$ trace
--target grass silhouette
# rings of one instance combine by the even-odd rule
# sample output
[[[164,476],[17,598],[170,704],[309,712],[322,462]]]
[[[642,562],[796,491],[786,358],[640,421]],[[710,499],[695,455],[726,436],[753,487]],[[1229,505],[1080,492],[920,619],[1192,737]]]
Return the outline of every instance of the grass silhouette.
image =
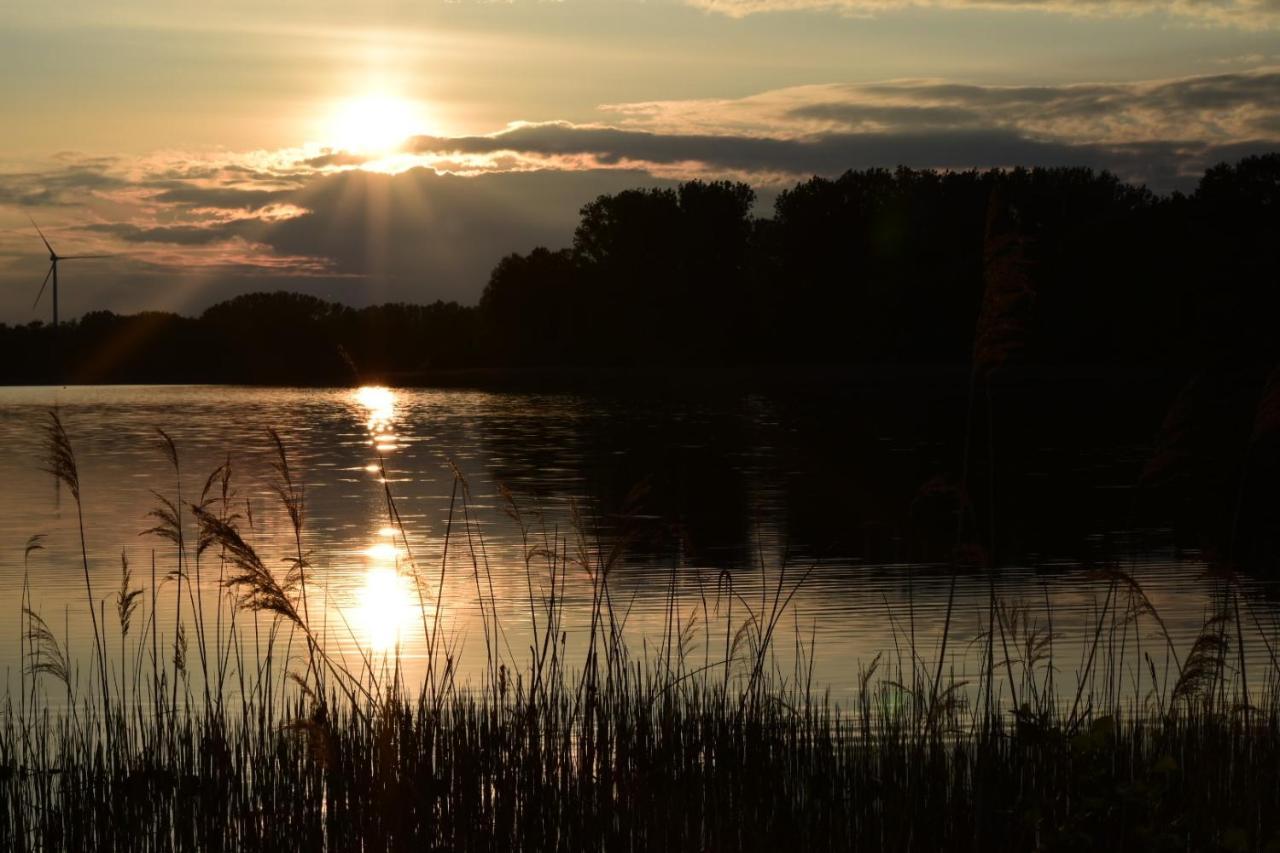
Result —
[[[365,654],[355,667],[329,649],[306,591],[313,561],[306,548],[306,501],[283,439],[272,432],[274,492],[290,522],[282,541],[263,536],[236,498],[230,461],[211,473],[197,502],[160,496],[152,532],[174,545],[170,569],[153,564],[147,590],[123,559],[113,627],[89,583],[90,546],[80,538],[95,645],[92,678],[78,682],[67,643],[32,607],[24,581],[22,687],[8,701],[0,728],[0,840],[10,850],[678,850],[879,849],[891,850],[1280,849],[1280,672],[1271,641],[1234,575],[1221,573],[1214,607],[1191,649],[1179,650],[1138,582],[1114,566],[1094,574],[1105,597],[1091,624],[1080,671],[1058,671],[1052,608],[1043,622],[1028,608],[991,594],[981,669],[962,679],[916,644],[913,614],[886,614],[904,642],[862,667],[855,702],[839,708],[813,679],[815,641],[796,637],[791,655],[779,655],[784,617],[807,576],[782,571],[758,597],[735,590],[731,574],[686,602],[673,570],[661,635],[636,648],[627,635],[629,607],[616,605],[610,583],[626,551],[626,528],[605,543],[582,518],[570,537],[534,522],[510,492],[503,493],[505,511],[520,528],[531,631],[522,639],[499,620],[487,549],[467,483],[456,468],[440,566],[418,564],[383,469],[387,521],[404,543],[428,658],[422,683],[408,683],[398,659],[383,667]],[[457,642],[441,625],[449,550],[461,551],[471,572],[485,641],[486,665],[478,679],[459,679]],[[564,617],[568,576],[585,577],[590,593],[585,659],[569,655]],[[50,470],[81,501],[72,440],[55,414],[48,433]],[[179,608],[172,653],[162,652],[157,630],[158,574],[172,578]],[[1245,642],[1264,643],[1269,662],[1261,683],[1245,679]],[[213,613],[201,604],[198,586],[214,576],[223,592]],[[1157,628],[1162,648],[1132,645],[1138,622]],[[1145,687],[1123,685],[1135,662],[1151,674]],[[179,471],[178,448],[161,432],[167,462]],[[194,635],[201,671],[190,670],[189,637]]]

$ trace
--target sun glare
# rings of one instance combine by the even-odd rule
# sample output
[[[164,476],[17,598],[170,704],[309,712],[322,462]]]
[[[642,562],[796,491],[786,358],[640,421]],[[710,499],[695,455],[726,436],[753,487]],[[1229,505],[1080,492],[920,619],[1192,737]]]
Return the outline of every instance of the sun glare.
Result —
[[[377,565],[376,560],[374,565],[366,570],[363,585],[356,593],[354,620],[370,649],[377,652],[387,652],[393,650],[401,640],[403,630],[412,624],[414,613],[411,587],[408,579],[394,568],[386,565]]]
[[[341,102],[335,107],[327,124],[325,143],[343,151],[368,155],[387,155],[399,151],[409,137],[426,131],[421,108],[414,102],[400,97],[383,95],[367,95]]]
[[[363,574],[363,584],[355,593],[353,620],[369,647],[376,652],[390,651],[399,643],[403,629],[410,624],[415,613],[411,582],[399,569],[399,551],[386,541],[374,543],[362,552],[367,562]]]
[[[367,412],[366,428],[370,436],[367,442],[381,453],[394,452],[398,447],[398,438],[394,428],[396,396],[392,390],[381,386],[363,386],[354,393],[354,401]],[[379,468],[374,464],[366,469],[375,474]]]

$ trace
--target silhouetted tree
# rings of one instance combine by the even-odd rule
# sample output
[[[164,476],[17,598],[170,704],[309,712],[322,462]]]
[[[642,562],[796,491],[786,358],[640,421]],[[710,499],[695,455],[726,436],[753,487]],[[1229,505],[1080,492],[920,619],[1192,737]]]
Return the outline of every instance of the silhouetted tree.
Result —
[[[480,311],[485,321],[485,341],[496,357],[508,363],[540,366],[573,363],[581,352],[591,331],[587,321],[590,296],[582,286],[578,265],[572,252],[565,250],[554,252],[537,247],[527,255],[512,254],[503,258],[494,270],[480,300]]]
[[[572,247],[589,287],[585,300],[599,323],[596,338],[603,346],[593,357],[615,364],[681,364],[731,361],[732,344],[755,330],[742,327],[753,299],[745,284],[754,190],[742,183],[696,181],[671,189],[635,190],[600,197],[584,207]]]

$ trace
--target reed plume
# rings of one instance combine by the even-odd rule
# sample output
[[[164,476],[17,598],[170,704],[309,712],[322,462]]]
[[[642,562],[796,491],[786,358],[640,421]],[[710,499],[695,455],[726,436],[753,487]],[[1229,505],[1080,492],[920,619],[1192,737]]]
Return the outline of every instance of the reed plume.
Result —
[[[98,602],[93,593],[88,560],[88,546],[86,541],[78,466],[71,442],[57,409],[50,409],[45,427],[45,471],[53,476],[56,482],[66,486],[72,495],[76,508],[80,547],[87,602],[93,630],[96,656],[102,694],[103,712],[107,716],[110,693],[108,685],[105,636],[98,620]]]
[[[267,568],[253,547],[246,542],[233,522],[215,515],[203,506],[193,504],[190,508],[199,526],[201,551],[216,546],[225,552],[233,570],[223,581],[225,587],[237,593],[240,606],[251,611],[272,613],[301,628],[306,628],[305,622],[293,602],[294,581],[292,574],[281,581]]]

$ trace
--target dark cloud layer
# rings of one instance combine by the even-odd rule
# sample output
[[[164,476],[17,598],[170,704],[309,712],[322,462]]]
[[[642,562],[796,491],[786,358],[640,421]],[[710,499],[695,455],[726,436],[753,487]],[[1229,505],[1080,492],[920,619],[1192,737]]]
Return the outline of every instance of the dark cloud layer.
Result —
[[[1073,143],[1035,138],[1013,129],[956,127],[943,132],[917,131],[853,133],[829,132],[796,139],[669,134],[556,124],[520,128],[491,137],[419,138],[415,150],[443,154],[484,154],[506,151],[546,157],[588,154],[601,164],[624,163],[638,165],[698,164],[700,172],[723,171],[793,176],[838,174],[848,169],[903,166],[951,169],[1006,167],[1019,165],[1082,166],[1108,170],[1163,190],[1190,184],[1205,166],[1221,159],[1223,146],[1197,141],[1102,143]],[[1275,141],[1262,139],[1232,145],[1259,152],[1276,148]]]
[[[92,164],[78,163],[55,171],[11,173],[0,176],[0,204],[10,204],[28,207],[55,206],[72,203],[72,197],[87,191],[114,189],[125,186],[129,183],[122,178],[108,174],[100,168],[94,168]]]
[[[248,189],[236,187],[212,187],[180,184],[163,190],[152,197],[156,202],[204,206],[224,209],[255,210],[270,204],[286,200],[291,191],[283,190]]]
[[[202,246],[221,242],[237,236],[249,236],[262,228],[258,220],[238,220],[211,226],[182,225],[146,227],[130,224],[99,223],[85,226],[84,230],[100,234],[107,234],[129,243],[164,243],[182,246]]]
[[[983,86],[943,81],[895,81],[886,83],[800,87],[729,101],[658,102],[611,107],[625,118],[622,126],[578,125],[561,122],[517,125],[490,136],[416,137],[409,149],[434,157],[522,157],[545,166],[584,160],[599,166],[625,165],[663,171],[726,171],[767,180],[877,166],[980,168],[1020,165],[1080,165],[1110,170],[1161,191],[1187,186],[1226,149],[1268,150],[1276,146],[1280,114],[1280,71],[1267,70],[1139,83],[1045,86]]]
[[[1152,83],[989,87],[948,83],[906,83],[839,87],[849,99],[888,98],[919,102],[945,103],[975,115],[985,115],[988,121],[1064,119],[1149,114],[1163,122],[1185,117],[1195,120],[1244,107],[1260,114],[1273,113],[1280,109],[1280,71],[1266,71],[1191,77]]]

